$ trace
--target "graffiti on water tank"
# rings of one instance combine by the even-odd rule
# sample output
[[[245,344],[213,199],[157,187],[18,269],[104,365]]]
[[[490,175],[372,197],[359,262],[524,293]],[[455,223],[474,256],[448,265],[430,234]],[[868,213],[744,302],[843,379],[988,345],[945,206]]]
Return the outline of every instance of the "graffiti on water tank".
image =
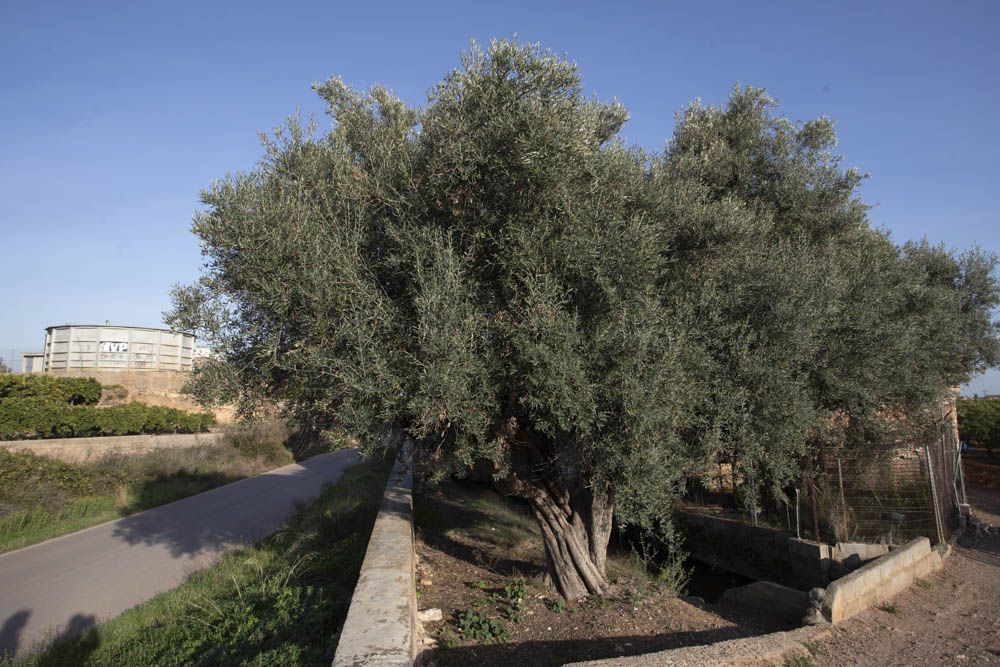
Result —
[[[100,351],[103,353],[127,353],[129,348],[129,343],[127,342],[100,341]]]

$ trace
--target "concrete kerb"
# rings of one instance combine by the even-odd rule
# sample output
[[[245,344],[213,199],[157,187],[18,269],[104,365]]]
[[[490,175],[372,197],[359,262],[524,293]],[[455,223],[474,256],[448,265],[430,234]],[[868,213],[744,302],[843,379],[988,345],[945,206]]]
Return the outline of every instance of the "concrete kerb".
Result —
[[[416,610],[415,565],[412,501],[412,457],[413,441],[406,437],[386,488],[381,508],[377,517],[333,661],[333,667],[351,667],[367,665],[411,666],[416,656]]]

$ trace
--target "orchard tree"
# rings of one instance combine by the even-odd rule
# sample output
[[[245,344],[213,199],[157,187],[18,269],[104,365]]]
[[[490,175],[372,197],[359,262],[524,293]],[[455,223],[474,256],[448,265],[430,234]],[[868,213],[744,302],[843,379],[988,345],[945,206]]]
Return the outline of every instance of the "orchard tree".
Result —
[[[801,458],[823,444],[863,446],[909,434],[937,418],[953,387],[1000,361],[996,326],[990,317],[999,300],[994,257],[976,249],[959,255],[923,242],[895,246],[886,233],[871,228],[857,189],[865,177],[855,169],[841,169],[832,122],[826,117],[798,125],[773,113],[776,103],[761,89],[735,87],[726,108],[692,105],[680,116],[675,135],[653,175],[719,207],[738,209],[741,215],[690,216],[678,241],[679,262],[697,288],[681,294],[682,311],[693,314],[688,326],[713,357],[709,422],[716,436],[715,449],[728,459],[738,461],[752,490],[745,498],[754,512],[758,488],[782,486],[801,473]],[[698,209],[689,199],[677,199],[687,212]]]
[[[576,67],[534,47],[497,41],[485,52],[474,48],[433,91],[425,109],[411,110],[381,87],[360,95],[335,78],[317,87],[335,122],[329,134],[316,138],[293,121],[266,144],[267,156],[254,172],[217,182],[203,197],[207,209],[193,224],[206,252],[206,271],[199,285],[176,290],[173,324],[196,328],[222,351],[227,363],[202,384],[206,392],[239,386],[248,395],[278,397],[293,415],[318,428],[340,425],[373,449],[386,423],[404,429],[430,454],[439,475],[462,472],[481,459],[493,462],[499,488],[530,503],[541,528],[554,582],[570,599],[606,590],[605,557],[615,507],[622,521],[665,518],[697,443],[684,438],[699,398],[702,356],[667,310],[671,222],[650,216],[660,194],[647,178],[648,158],[616,138],[628,115],[622,107],[584,97]]]
[[[996,338],[987,311],[997,292],[988,258],[982,259],[978,297],[962,287],[970,270],[946,252],[921,246],[905,251],[870,229],[854,190],[860,178],[827,155],[833,132],[826,120],[798,127],[771,115],[770,102],[757,90],[736,90],[727,110],[692,106],[662,156],[627,147],[618,135],[628,116],[621,106],[584,97],[576,67],[534,46],[495,41],[486,52],[474,47],[431,93],[426,106],[411,109],[380,86],[360,94],[336,78],[316,87],[334,123],[323,135],[292,120],[265,143],[265,157],[253,171],[219,181],[202,196],[206,208],[193,223],[206,257],[200,282],[175,289],[171,325],[196,329],[220,351],[220,361],[200,366],[192,386],[204,403],[238,398],[248,413],[260,399],[278,400],[289,415],[316,429],[345,429],[372,451],[390,428],[410,435],[439,478],[489,460],[498,489],[528,501],[541,528],[553,582],[569,599],[606,591],[605,561],[612,520],[670,532],[669,515],[686,473],[725,449],[750,460],[761,485],[786,480],[828,414],[846,405],[859,413],[904,400],[927,400],[986,359]],[[882,352],[919,344],[941,312],[959,311],[963,303],[968,315],[940,330],[937,350],[883,359]],[[886,341],[898,312],[908,315],[903,341]],[[880,374],[887,368],[901,379],[883,383]],[[873,284],[883,290],[854,303]],[[860,343],[877,345],[874,352],[853,350]]]
[[[974,446],[985,447],[990,456],[994,456],[994,449],[1000,449],[1000,399],[963,399],[958,401],[958,423],[961,439]]]

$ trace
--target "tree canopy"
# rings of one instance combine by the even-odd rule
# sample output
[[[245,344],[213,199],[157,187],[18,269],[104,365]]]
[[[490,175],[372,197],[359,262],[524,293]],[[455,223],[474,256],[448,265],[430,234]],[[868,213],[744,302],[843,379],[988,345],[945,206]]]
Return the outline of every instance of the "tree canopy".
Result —
[[[985,447],[991,457],[996,449],[1000,449],[1000,399],[991,399],[966,399],[958,401],[957,408],[959,429],[962,440],[974,446]]]
[[[885,411],[919,412],[937,404],[948,389],[1000,358],[991,310],[999,301],[994,258],[975,249],[961,255],[926,243],[895,245],[886,233],[871,228],[857,190],[864,176],[841,168],[829,119],[795,124],[775,114],[775,103],[760,89],[736,87],[723,109],[693,104],[678,117],[673,138],[661,154],[626,146],[619,133],[629,117],[623,106],[586,97],[575,65],[535,46],[497,40],[486,51],[474,46],[431,92],[426,105],[412,109],[380,86],[361,93],[335,78],[315,87],[334,122],[327,133],[293,119],[264,142],[266,155],[253,170],[220,180],[203,194],[205,209],[193,222],[206,259],[199,283],[175,289],[171,325],[197,329],[220,353],[220,360],[199,369],[193,386],[204,402],[238,397],[248,412],[261,398],[278,399],[288,414],[317,429],[345,428],[371,450],[388,425],[410,433],[441,475],[466,472],[476,461],[492,461],[498,488],[529,501],[540,523],[555,584],[569,597],[603,592],[606,547],[612,523],[666,526],[685,473],[722,454],[739,458],[753,485],[782,484],[797,475],[799,458],[823,438],[869,438]]]

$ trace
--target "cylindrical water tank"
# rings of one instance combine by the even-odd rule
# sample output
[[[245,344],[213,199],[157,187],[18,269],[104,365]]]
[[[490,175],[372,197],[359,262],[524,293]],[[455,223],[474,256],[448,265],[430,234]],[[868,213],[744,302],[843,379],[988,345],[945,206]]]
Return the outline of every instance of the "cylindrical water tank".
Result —
[[[102,325],[64,325],[47,327],[45,342],[43,367],[45,372],[83,370],[90,369],[107,371],[191,371],[195,345],[195,336],[190,333],[155,328]]]

